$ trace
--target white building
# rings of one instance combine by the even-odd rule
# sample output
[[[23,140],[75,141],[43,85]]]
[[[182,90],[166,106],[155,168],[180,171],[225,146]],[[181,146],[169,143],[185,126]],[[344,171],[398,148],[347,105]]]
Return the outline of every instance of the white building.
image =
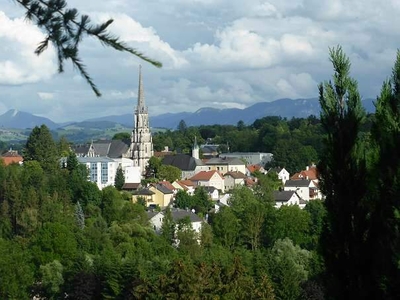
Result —
[[[246,163],[246,165],[252,165],[256,164],[264,166],[267,163],[271,161],[273,157],[272,153],[251,152],[233,152],[231,153],[223,153],[219,154],[220,159],[221,158],[238,158],[244,160]]]
[[[86,165],[89,172],[89,181],[96,183],[99,189],[103,189],[105,187],[114,185],[116,172],[118,167],[118,162],[117,162],[110,158],[104,157],[77,157],[78,161],[82,164]]]

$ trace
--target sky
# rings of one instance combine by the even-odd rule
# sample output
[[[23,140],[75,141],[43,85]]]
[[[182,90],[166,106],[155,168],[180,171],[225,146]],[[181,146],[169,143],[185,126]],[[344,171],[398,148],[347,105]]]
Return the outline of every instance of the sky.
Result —
[[[103,95],[99,99],[68,61],[63,74],[58,74],[56,55],[52,46],[38,57],[34,53],[35,48],[45,36],[39,29],[24,19],[24,10],[12,0],[0,0],[0,113],[13,109],[47,117],[56,122],[79,121],[102,116],[132,113],[137,102],[138,71],[141,64],[146,103],[150,116],[184,111],[193,112],[202,107],[227,108],[244,108],[256,103],[284,98],[309,98],[318,96],[318,83],[331,79],[332,68],[329,58],[329,48],[340,44],[352,62],[351,75],[358,80],[360,92],[363,98],[376,98],[384,81],[390,76],[400,39],[400,0],[270,0],[72,0],[67,0],[69,7],[75,7],[83,14],[88,14],[95,24],[111,18],[115,20],[109,28],[111,33],[117,35],[129,45],[150,57],[163,63],[163,67],[159,69],[132,55],[106,48],[93,38],[84,39],[80,49],[82,59]]]

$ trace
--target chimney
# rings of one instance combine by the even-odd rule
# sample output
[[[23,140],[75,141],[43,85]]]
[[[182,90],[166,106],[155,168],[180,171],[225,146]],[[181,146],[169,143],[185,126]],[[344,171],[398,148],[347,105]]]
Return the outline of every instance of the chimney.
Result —
[[[306,171],[308,171],[309,170],[309,166],[306,166]]]

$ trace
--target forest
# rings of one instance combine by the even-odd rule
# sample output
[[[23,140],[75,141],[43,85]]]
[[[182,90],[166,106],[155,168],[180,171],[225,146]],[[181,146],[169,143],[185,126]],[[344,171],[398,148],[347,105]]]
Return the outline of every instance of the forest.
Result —
[[[23,150],[24,165],[0,166],[0,299],[31,299],[35,296],[41,299],[333,299],[400,299],[400,256],[399,211],[400,177],[400,52],[397,56],[391,77],[383,84],[381,94],[377,97],[375,114],[367,116],[362,106],[356,80],[350,76],[350,61],[339,46],[329,50],[334,71],[332,80],[319,84],[319,97],[322,111],[320,118],[284,120],[278,117],[267,117],[247,126],[240,122],[235,126],[204,126],[187,128],[182,122],[177,130],[154,135],[156,151],[168,147],[188,153],[195,137],[228,147],[230,151],[258,151],[275,153],[274,164],[285,166],[292,172],[303,167],[311,160],[317,163],[320,176],[320,187],[326,199],[309,202],[303,210],[296,206],[274,207],[270,177],[260,177],[260,184],[253,189],[239,188],[232,193],[230,204],[216,213],[204,206],[209,217],[198,235],[187,223],[174,224],[167,209],[160,234],[156,234],[149,224],[145,205],[131,202],[131,194],[109,187],[99,190],[96,185],[87,180],[87,171],[70,151],[66,140],[55,141],[46,126],[34,127]],[[59,158],[68,155],[67,165],[60,165]],[[172,243],[176,236],[180,243]]]

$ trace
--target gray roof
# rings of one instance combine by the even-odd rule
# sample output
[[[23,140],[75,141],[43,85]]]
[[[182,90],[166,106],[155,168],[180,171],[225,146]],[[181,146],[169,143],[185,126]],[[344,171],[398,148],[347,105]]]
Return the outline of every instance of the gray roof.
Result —
[[[107,140],[103,140],[99,141],[93,142],[93,147],[97,156],[108,156],[109,149],[110,147],[111,141]]]
[[[130,140],[125,140],[113,140],[110,145],[108,153],[108,156],[112,158],[119,158],[121,157],[129,150],[130,146]]]
[[[275,168],[271,168],[267,171],[269,172],[273,172],[280,173],[283,168],[277,167],[273,167]]]
[[[287,202],[292,197],[295,192],[296,191],[274,191],[273,194],[274,198],[276,202]]]
[[[153,184],[153,185],[156,189],[160,191],[164,194],[173,194],[173,191],[164,186],[165,185],[159,184]]]
[[[142,196],[149,195],[154,195],[155,193],[147,188],[143,188],[143,189],[138,190],[134,192],[134,195],[138,195],[139,196],[144,195]]]
[[[226,176],[230,176],[235,179],[242,179],[246,178],[246,175],[239,171],[230,171],[223,175]]]
[[[148,219],[151,219],[158,214],[162,212],[152,210],[150,211],[148,211],[146,212]]]
[[[114,160],[110,158],[106,157],[77,157],[78,161],[81,163],[89,163],[106,162],[114,162]]]
[[[206,165],[245,165],[245,163],[241,160],[237,158],[233,157],[226,157],[222,158],[216,157],[218,158],[213,158],[209,159],[206,163]]]
[[[203,153],[203,154],[207,154],[211,153],[218,152],[218,149],[219,145],[215,145],[205,144],[206,145],[201,145],[200,147]]]
[[[171,155],[165,156],[162,162],[165,165],[170,165],[179,168],[180,170],[187,171],[191,171],[195,170],[196,166],[201,165],[203,164],[200,160],[196,160],[196,159],[189,155],[183,154],[177,154],[175,155]]]
[[[285,183],[285,187],[309,187],[311,180],[301,179],[297,180],[287,180]]]
[[[189,217],[191,222],[198,222],[203,220],[200,217],[193,213],[189,211],[183,210],[172,210],[171,213],[173,220],[176,222],[186,217]]]
[[[205,189],[208,193],[212,193],[216,190],[218,189],[212,186],[202,186],[203,189],[204,187],[204,191]]]
[[[90,148],[90,145],[88,144],[84,144],[86,145],[75,145],[73,146],[73,150],[77,155],[81,154],[83,155],[87,155],[88,152]]]

